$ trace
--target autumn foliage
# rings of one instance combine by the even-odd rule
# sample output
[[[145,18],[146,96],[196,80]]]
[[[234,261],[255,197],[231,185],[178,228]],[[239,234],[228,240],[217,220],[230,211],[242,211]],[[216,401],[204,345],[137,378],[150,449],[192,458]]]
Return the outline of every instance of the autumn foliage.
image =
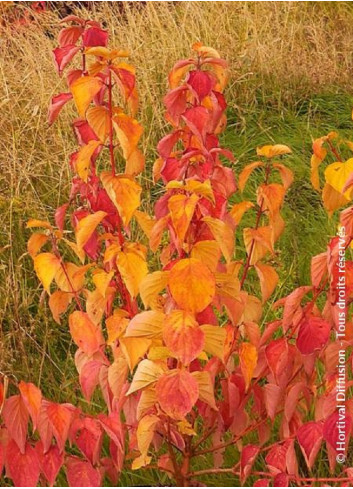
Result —
[[[324,452],[332,482],[353,483],[353,467],[336,464],[339,412],[336,405],[338,366],[339,299],[337,262],[340,248],[349,249],[353,236],[353,207],[345,208],[340,217],[346,236],[332,237],[325,252],[312,258],[311,284],[298,288],[272,305],[270,301],[278,283],[276,248],[285,224],[280,212],[294,176],[285,163],[291,148],[281,144],[259,147],[256,160],[238,172],[232,152],[221,146],[219,136],[226,127],[226,102],[223,92],[229,77],[226,61],[212,48],[195,42],[190,58],[178,61],[169,74],[169,90],[164,100],[170,132],[157,144],[158,158],[153,166],[154,181],[162,188],[152,216],[142,210],[139,176],[146,164],[138,143],[144,130],[135,118],[139,104],[134,69],[126,60],[129,54],[123,49],[108,49],[108,33],[96,22],[68,16],[53,57],[59,76],[66,75],[67,91],[52,98],[48,121],[52,125],[65,105],[73,102],[79,117],[72,122],[78,145],[69,162],[73,177],[69,200],[56,210],[53,224],[33,218],[26,227],[37,229],[28,240],[28,250],[55,320],[67,326],[76,348],[75,361],[85,402],[76,406],[47,400],[33,383],[20,382],[18,387],[2,383],[0,393],[1,415],[0,462],[15,485],[53,485],[60,470],[65,472],[69,486],[102,486],[106,477],[115,485],[123,469],[157,469],[169,475],[171,485],[190,486],[200,482],[203,475],[229,473],[239,482],[259,486],[314,485],[320,480],[312,476],[319,454]],[[353,160],[341,161],[335,132],[313,142],[312,184],[320,190],[319,166],[331,150],[336,160],[325,169],[324,204],[330,214],[351,201]],[[351,373],[352,322],[348,321],[344,339],[347,369]],[[346,287],[348,306],[353,297],[353,262],[346,260]],[[353,403],[346,397],[346,451],[351,436]],[[242,195],[248,181],[259,182],[253,200],[243,200]],[[229,446],[233,451],[233,464],[224,463],[224,455]],[[100,409],[89,407],[93,394],[99,399]],[[241,221],[246,212],[253,225],[244,228]],[[204,460],[205,470],[196,470],[195,461]],[[342,142],[348,152],[353,143]]]

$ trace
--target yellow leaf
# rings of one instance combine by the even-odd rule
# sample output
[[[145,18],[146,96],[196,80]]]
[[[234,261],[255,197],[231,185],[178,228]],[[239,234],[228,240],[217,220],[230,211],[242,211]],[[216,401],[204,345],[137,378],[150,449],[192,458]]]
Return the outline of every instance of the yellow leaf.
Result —
[[[130,395],[134,392],[143,389],[157,381],[160,377],[165,372],[165,368],[164,368],[159,364],[147,359],[140,362],[136,371],[129,389],[126,395]]]
[[[207,267],[200,261],[194,258],[189,258],[180,260],[174,265],[170,271],[169,280],[169,288],[174,299],[180,308],[195,313],[203,311],[213,300],[215,293],[215,278]]]
[[[137,440],[138,448],[141,454],[139,463],[137,465],[136,459],[134,460],[132,468],[134,469],[139,468],[146,465],[150,462],[150,458],[147,454],[151,443],[155,434],[156,428],[160,420],[158,416],[150,414],[143,417],[139,422],[136,434]]]
[[[101,89],[103,85],[103,82],[100,78],[91,76],[84,76],[79,78],[72,83],[70,87],[73,97],[75,103],[80,116],[85,117],[86,111],[93,99],[98,93]]]
[[[141,394],[140,399],[138,403],[137,410],[137,419],[139,420],[143,416],[156,404],[157,400],[156,394],[155,391],[154,386],[142,390]]]
[[[87,216],[80,220],[76,228],[76,239],[77,245],[79,249],[83,249],[86,244],[99,224],[104,218],[108,214],[102,211],[98,211],[93,214]]]
[[[89,267],[85,266],[81,267],[69,262],[64,262],[57,272],[55,276],[55,281],[58,287],[64,292],[73,293],[71,292],[79,291],[83,287],[84,281],[84,276]]]
[[[110,172],[101,172],[101,178],[103,185],[114,204],[118,210],[124,225],[128,225],[135,211],[140,204],[141,187],[133,179],[126,175],[121,175],[113,177]]]
[[[125,337],[143,337],[151,339],[158,338],[162,339],[162,333],[163,325],[165,318],[165,314],[161,312],[155,311],[145,311],[138,314],[130,321],[125,334]]]
[[[56,274],[61,266],[60,260],[54,254],[50,253],[41,253],[34,257],[34,268],[37,275],[39,279],[42,283],[45,290],[50,294],[50,285]]]
[[[123,280],[131,296],[136,297],[139,292],[139,287],[144,277],[148,274],[148,270],[145,255],[145,253],[135,245],[130,243],[125,245],[123,250],[118,254],[117,261],[117,266]]]
[[[196,371],[191,374],[196,380],[198,384],[199,390],[199,399],[207,404],[216,411],[218,411],[214,395],[214,387],[212,381],[211,374],[207,371]]]
[[[255,368],[257,364],[258,355],[256,347],[250,343],[243,342],[241,346],[239,355],[240,361],[240,365],[243,376],[245,381],[246,391],[249,387]]]
[[[127,362],[124,356],[120,355],[119,357],[115,359],[113,363],[109,366],[108,371],[108,383],[114,397],[119,400],[125,383],[127,379],[128,375],[128,371],[129,371]]]
[[[139,285],[139,289],[140,295],[145,307],[148,308],[157,309],[159,304],[158,301],[159,294],[162,290],[166,288],[168,282],[169,276],[169,271],[157,271],[152,273],[145,276]]]
[[[147,338],[125,337],[121,337],[119,341],[120,346],[123,353],[128,363],[131,372],[133,370],[141,358],[143,358],[149,349],[152,344],[152,340]]]
[[[336,210],[346,205],[350,201],[344,195],[335,189],[330,185],[326,183],[323,188],[322,195],[323,203],[325,208],[330,215]]]
[[[257,150],[257,155],[259,156],[263,156],[269,158],[273,158],[273,157],[282,155],[292,153],[291,149],[288,146],[280,144],[275,144],[277,145],[266,145],[262,147],[258,147]]]
[[[104,297],[106,296],[106,292],[110,282],[114,275],[114,271],[109,272],[109,273],[104,271],[103,269],[96,269],[93,273],[92,280],[96,287],[99,291],[102,296]]]
[[[197,181],[199,180],[188,179],[185,184],[185,190],[186,190],[193,193],[205,198],[209,200],[214,204],[215,203],[215,199],[213,191],[210,180],[206,180],[203,182]]]
[[[217,295],[233,298],[238,298],[240,291],[240,284],[238,278],[235,274],[231,273],[216,273],[215,278],[216,276],[216,282],[217,286],[216,290]]]
[[[205,339],[204,350],[208,353],[219,358],[219,359],[224,362],[225,344],[227,334],[225,329],[218,326],[215,326],[206,324],[201,326],[201,328],[205,335]]]
[[[279,278],[277,273],[273,267],[271,266],[260,263],[255,264],[255,268],[260,280],[261,291],[262,295],[262,303],[266,302],[273,292],[278,282]]]
[[[33,259],[35,256],[48,240],[49,238],[46,234],[40,233],[35,233],[33,234],[32,234],[28,241],[27,245],[27,249],[29,254]]]
[[[91,107],[87,110],[86,117],[87,121],[99,139],[101,143],[105,143],[106,140],[109,134],[110,124],[110,119],[109,112],[107,108],[103,106],[98,106],[96,107]]]
[[[147,213],[140,211],[136,210],[134,214],[134,216],[140,226],[147,237],[150,238],[150,236],[152,229],[156,222],[154,218],[150,217]]]
[[[109,299],[109,295],[115,289],[109,288],[108,289],[106,297],[102,296],[99,291],[96,289],[92,291],[87,290],[85,291],[86,295],[86,310],[91,320],[96,324],[100,323],[106,308],[107,303]]]
[[[349,176],[353,171],[353,157],[344,162],[337,162],[333,163],[326,167],[325,172],[325,177],[326,183],[330,185],[333,189],[342,194],[342,190]],[[343,194],[346,199],[351,199],[351,188]]]
[[[203,263],[206,264],[211,271],[215,271],[218,265],[221,255],[219,246],[217,242],[212,240],[205,240],[203,241],[198,241],[192,248],[191,253],[191,257],[199,260]]]
[[[230,226],[222,220],[207,216],[202,219],[208,226],[210,230],[218,244],[227,262],[231,262],[234,252],[234,233]]]

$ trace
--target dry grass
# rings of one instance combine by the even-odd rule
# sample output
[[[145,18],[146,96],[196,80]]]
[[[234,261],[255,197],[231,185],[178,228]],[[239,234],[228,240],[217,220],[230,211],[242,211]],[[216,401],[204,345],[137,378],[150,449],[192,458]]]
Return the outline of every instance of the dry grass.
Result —
[[[189,45],[197,39],[218,49],[230,63],[231,81],[228,91],[228,100],[239,121],[238,130],[246,126],[248,114],[256,112],[258,105],[267,105],[280,114],[283,107],[296,103],[332,86],[350,87],[352,73],[353,33],[352,29],[353,7],[349,2],[229,2],[150,2],[144,5],[124,4],[123,12],[119,3],[103,2],[82,15],[104,21],[111,33],[111,45],[130,48],[132,61],[138,68],[139,87],[141,102],[139,118],[146,128],[144,144],[148,157],[145,181],[148,187],[156,140],[166,131],[163,116],[162,97],[166,90],[166,75],[176,60],[189,55]],[[37,383],[44,377],[55,385],[59,382],[67,385],[65,349],[69,346],[62,339],[44,306],[38,307],[40,289],[33,275],[32,264],[26,255],[24,222],[31,216],[48,217],[60,202],[64,202],[68,179],[67,158],[75,146],[68,123],[73,117],[72,109],[66,108],[59,122],[52,129],[46,126],[47,105],[51,96],[60,91],[61,86],[53,67],[50,53],[58,30],[58,15],[54,12],[39,14],[30,26],[15,30],[9,25],[2,28],[0,44],[0,105],[1,109],[0,132],[1,157],[0,172],[0,370],[30,377]]]

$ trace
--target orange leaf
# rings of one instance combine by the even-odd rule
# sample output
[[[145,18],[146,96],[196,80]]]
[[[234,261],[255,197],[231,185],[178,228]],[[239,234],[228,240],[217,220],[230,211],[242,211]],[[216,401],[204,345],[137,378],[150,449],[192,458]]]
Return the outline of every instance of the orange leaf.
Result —
[[[47,413],[49,421],[52,427],[54,436],[57,442],[60,453],[63,451],[68,435],[73,416],[73,406],[68,404],[49,403],[47,407]]]
[[[196,313],[203,311],[213,300],[215,293],[215,278],[207,267],[200,261],[194,258],[189,258],[178,261],[171,269],[169,277],[169,288],[174,299],[180,308]]]
[[[199,399],[207,404],[216,411],[218,410],[215,399],[214,394],[214,388],[210,372],[206,371],[196,371],[191,374],[196,380],[198,384],[199,392]]]
[[[288,168],[284,165],[279,163],[273,163],[273,165],[272,166],[278,170],[280,174],[284,188],[286,190],[290,187],[293,182],[294,179],[293,172]]]
[[[267,158],[272,158],[276,156],[292,153],[291,149],[288,146],[280,144],[275,144],[277,145],[266,145],[262,147],[258,147],[257,150],[257,155],[259,156],[263,156]]]
[[[73,339],[77,346],[83,351],[89,355],[93,355],[99,348],[104,342],[100,328],[93,323],[89,318],[88,314],[80,311],[74,311],[69,317],[69,322],[70,332]]]
[[[72,83],[70,87],[73,97],[75,103],[80,116],[85,117],[86,111],[93,99],[98,93],[101,89],[103,85],[103,82],[100,78],[91,76],[84,76],[79,78]]]
[[[121,175],[113,177],[110,172],[101,172],[101,178],[103,185],[114,204],[118,210],[124,225],[128,225],[135,211],[140,204],[141,187],[133,179],[126,175]]]
[[[106,140],[109,134],[110,123],[110,119],[109,112],[107,108],[103,106],[98,106],[96,107],[91,107],[87,110],[86,117],[87,121],[99,139],[101,143],[105,143]]]
[[[145,356],[149,349],[152,344],[152,340],[145,337],[138,338],[136,337],[121,337],[119,341],[120,346],[123,353],[127,361],[127,362],[131,372],[137,364],[139,360]]]
[[[49,222],[41,220],[34,219],[30,219],[27,223],[26,228],[40,227],[51,230],[52,228],[51,224]]]
[[[189,197],[189,196],[181,194],[177,194],[169,198],[168,203],[168,208],[170,212],[172,223],[180,244],[182,244],[184,240],[191,221],[195,211],[196,205],[199,199],[197,195],[194,194]]]
[[[249,201],[243,201],[237,204],[234,204],[229,213],[234,220],[237,226],[239,224],[245,212],[251,208],[255,206],[254,205],[253,203]]]
[[[27,244],[27,248],[28,252],[33,259],[35,256],[42,247],[47,242],[49,238],[46,234],[40,233],[34,233],[29,239]]]
[[[249,164],[243,168],[243,169],[239,175],[238,180],[238,185],[241,192],[243,192],[243,191],[250,176],[254,169],[264,166],[262,162],[258,161],[259,162],[254,162]]]
[[[29,416],[27,408],[22,396],[18,395],[14,395],[5,400],[2,412],[2,416],[9,435],[16,443],[22,454],[25,452],[25,448]]]
[[[83,249],[86,244],[99,224],[104,218],[108,214],[102,211],[98,211],[93,214],[88,215],[79,221],[75,231],[76,237],[77,245],[79,249]]]
[[[182,310],[173,310],[165,319],[163,331],[163,339],[167,347],[171,352],[175,354],[184,365],[191,363],[202,352],[204,345],[204,333],[200,327],[192,314]]]
[[[33,424],[33,431],[35,431],[37,424],[41,406],[42,395],[40,390],[32,383],[26,383],[22,381],[18,385],[23,401],[27,408],[32,420]]]
[[[121,113],[114,116],[113,123],[120,145],[122,149],[124,158],[128,159],[136,148],[139,141],[143,132],[142,126],[134,119],[130,117],[123,113]]]
[[[50,285],[56,274],[60,268],[61,264],[59,259],[54,254],[50,253],[42,253],[34,257],[34,268],[37,275],[39,279],[42,283],[45,290],[50,294]]]
[[[220,248],[217,242],[212,240],[202,240],[204,241],[199,241],[193,245],[191,252],[191,257],[197,259],[207,265],[211,271],[215,271],[218,265],[220,258],[221,254],[220,252]]]
[[[252,265],[258,262],[262,258],[264,257],[267,252],[274,253],[272,242],[272,232],[270,226],[264,226],[257,229],[248,228],[244,228],[243,232],[243,236],[244,242],[248,256],[251,252],[251,257],[250,264]]]
[[[242,343],[239,354],[241,370],[246,384],[246,390],[249,386],[257,363],[258,355],[256,347],[250,343]]]
[[[261,205],[262,200],[269,211],[271,216],[273,217],[277,215],[282,205],[285,193],[285,190],[283,186],[275,183],[272,183],[267,185],[263,184],[258,187],[257,196],[258,204]]]
[[[272,294],[274,290],[277,285],[279,278],[277,273],[273,267],[271,266],[260,263],[255,264],[255,268],[260,280],[261,291],[262,295],[262,302],[265,303]]]
[[[189,413],[199,397],[199,390],[197,381],[190,373],[184,370],[173,370],[161,376],[156,385],[156,389],[157,399],[163,411],[169,416],[174,419],[181,420]]]
[[[77,158],[75,162],[75,167],[78,174],[81,179],[85,182],[87,182],[90,169],[91,159],[97,148],[101,145],[101,141],[91,140],[84,146],[80,149],[77,155]]]
[[[129,322],[129,320],[125,317],[127,312],[120,309],[114,311],[114,314],[106,319],[105,323],[107,328],[108,336],[107,345],[111,345],[118,339],[123,335]]]

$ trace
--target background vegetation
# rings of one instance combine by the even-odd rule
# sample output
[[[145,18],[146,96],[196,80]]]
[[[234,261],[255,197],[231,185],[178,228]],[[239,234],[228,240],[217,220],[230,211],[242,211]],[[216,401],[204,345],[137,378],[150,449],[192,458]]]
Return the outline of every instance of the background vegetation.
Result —
[[[15,2],[1,9],[0,44],[0,355],[0,372],[37,383],[46,395],[57,401],[75,401],[78,384],[70,347],[70,338],[65,325],[59,327],[51,318],[46,305],[40,299],[41,290],[26,252],[27,232],[24,225],[30,217],[51,218],[55,208],[64,201],[68,191],[68,157],[76,145],[67,123],[72,117],[71,108],[65,108],[59,121],[50,129],[45,121],[50,97],[61,90],[51,57],[59,20],[68,8],[80,8],[80,15],[102,21],[110,28],[112,45],[130,49],[133,64],[137,66],[141,104],[138,117],[145,128],[144,147],[147,157],[147,169],[142,177],[147,211],[159,189],[153,186],[151,175],[156,143],[167,130],[163,115],[162,99],[167,87],[166,76],[175,61],[188,56],[191,43],[199,39],[217,49],[230,63],[231,81],[226,95],[229,104],[227,129],[224,142],[237,156],[236,172],[256,157],[255,146],[279,142],[291,146],[293,154],[289,161],[296,178],[287,198],[286,213],[286,230],[276,259],[284,266],[281,281],[274,299],[307,282],[311,256],[324,250],[327,237],[334,232],[334,223],[329,221],[318,196],[311,187],[309,179],[311,139],[335,129],[348,136],[353,130],[350,114],[353,103],[351,88],[353,41],[353,5],[349,2],[150,2],[146,3],[90,2],[89,11],[77,2],[53,2],[47,11],[28,14],[30,2]]]

